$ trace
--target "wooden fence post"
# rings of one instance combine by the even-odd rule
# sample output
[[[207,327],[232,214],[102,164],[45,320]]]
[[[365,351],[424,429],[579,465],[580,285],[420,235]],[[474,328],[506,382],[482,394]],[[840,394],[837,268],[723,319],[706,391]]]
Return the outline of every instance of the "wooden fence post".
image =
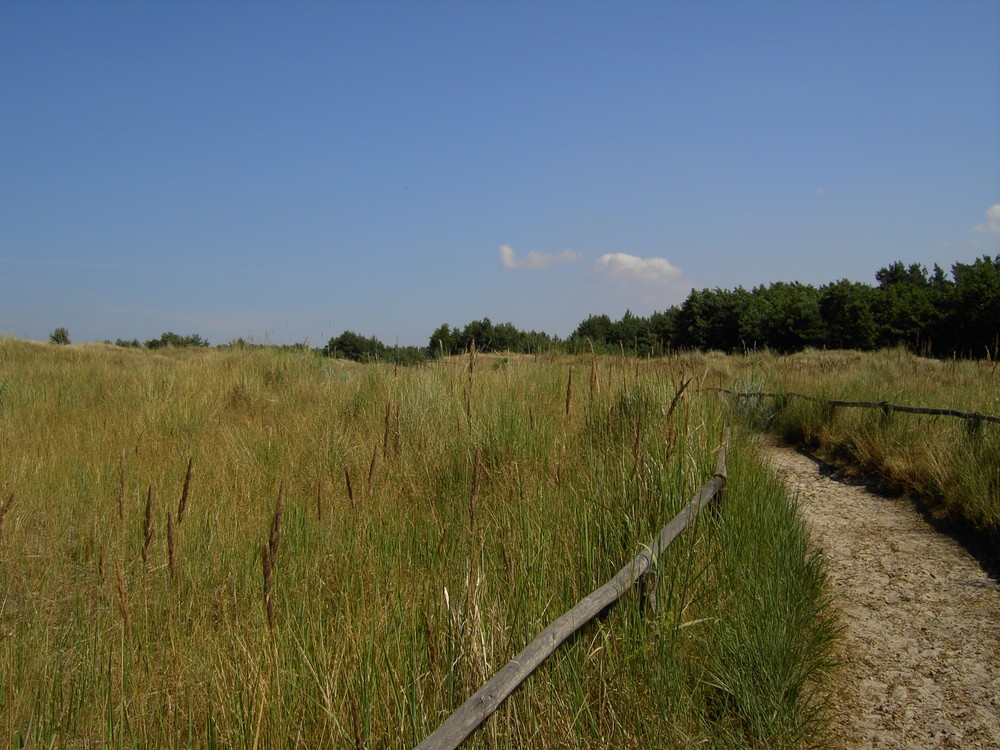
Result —
[[[887,402],[883,401],[878,403],[878,405],[881,410],[881,425],[884,427],[888,425],[891,417],[891,405]]]
[[[977,436],[980,434],[981,426],[983,421],[981,415],[976,413],[969,416],[966,421],[967,432],[971,436]]]
[[[640,610],[645,616],[654,617],[658,613],[657,584],[658,580],[657,571],[654,569],[648,569],[638,580],[637,585],[639,590],[640,604]]]

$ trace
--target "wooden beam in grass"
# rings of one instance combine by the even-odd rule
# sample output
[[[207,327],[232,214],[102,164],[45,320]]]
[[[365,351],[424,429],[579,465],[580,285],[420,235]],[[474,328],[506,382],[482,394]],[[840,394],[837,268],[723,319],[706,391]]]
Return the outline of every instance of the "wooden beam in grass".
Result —
[[[723,392],[742,398],[764,397],[779,398],[794,397],[839,407],[876,408],[889,411],[939,416],[951,416],[975,422],[990,422],[1000,424],[1000,416],[989,415],[976,412],[969,412],[948,408],[918,407],[881,402],[836,400],[827,400],[792,392],[785,393],[745,392],[739,392],[723,388],[700,388],[701,391]]]
[[[678,515],[674,517],[642,551],[605,584],[588,595],[547,627],[512,660],[503,667],[445,721],[440,727],[417,746],[417,750],[452,750],[460,745],[500,706],[502,702],[564,642],[601,612],[613,604],[643,576],[657,558],[722,490],[726,483],[726,442],[719,449],[716,472]]]

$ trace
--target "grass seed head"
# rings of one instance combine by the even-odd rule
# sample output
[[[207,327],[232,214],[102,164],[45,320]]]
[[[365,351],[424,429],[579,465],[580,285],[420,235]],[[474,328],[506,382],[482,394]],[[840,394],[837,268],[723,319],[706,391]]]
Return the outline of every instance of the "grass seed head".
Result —
[[[177,513],[177,524],[180,525],[182,523],[187,505],[189,496],[190,485],[192,474],[192,458],[189,457],[182,492],[181,498],[179,502]]]
[[[281,523],[284,507],[284,486],[282,482],[279,488],[279,494],[271,524],[268,547],[272,566],[276,560],[280,543],[281,531]]]
[[[367,499],[371,494],[378,454],[378,447],[377,444],[373,447],[372,455],[370,461],[364,497]]]
[[[350,504],[353,510],[356,506],[355,499],[350,474],[349,469],[345,464],[344,468],[345,482]]]

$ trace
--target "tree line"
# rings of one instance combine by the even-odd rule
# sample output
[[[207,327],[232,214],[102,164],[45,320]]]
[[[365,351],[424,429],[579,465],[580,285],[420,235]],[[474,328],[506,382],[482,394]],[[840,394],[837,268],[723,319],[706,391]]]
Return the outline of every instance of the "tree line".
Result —
[[[660,355],[679,349],[719,350],[728,353],[762,348],[788,354],[808,347],[864,350],[900,346],[926,356],[996,357],[1000,354],[1000,254],[991,259],[987,254],[971,263],[954,263],[949,274],[936,264],[930,271],[923,265],[898,261],[875,272],[875,285],[843,279],[817,287],[808,284],[777,282],[748,289],[694,289],[681,304],[642,318],[628,311],[617,321],[604,314],[588,316],[566,339],[533,330],[524,332],[511,323],[494,324],[488,317],[457,327],[444,323],[430,335],[427,346],[387,346],[376,337],[346,331],[330,339],[322,349],[312,349],[305,343],[281,347],[357,361],[382,361],[407,365],[465,352],[474,345],[478,351],[524,353],[594,351],[600,353],[618,351],[639,356]],[[210,345],[197,334],[182,336],[169,332],[147,342],[116,340],[115,345],[151,348]],[[70,343],[67,330],[59,327],[49,338],[55,343]],[[239,338],[224,347],[258,347]]]
[[[581,323],[570,337],[570,344],[587,339],[604,348],[619,348],[639,354],[654,354],[676,349],[709,349],[730,352],[764,348],[788,354],[808,347],[863,350],[899,346],[929,356],[996,357],[1000,344],[1000,254],[993,258],[985,256],[970,264],[954,263],[950,277],[936,264],[930,272],[922,265],[896,262],[875,273],[876,285],[842,280],[816,287],[807,284],[779,282],[750,289],[694,289],[682,304],[644,318],[628,314],[614,323],[605,315],[592,316]]]
[[[538,331],[523,332],[510,323],[493,324],[488,317],[456,328],[444,323],[431,334],[427,347],[386,347],[376,337],[365,338],[348,331],[331,340],[322,353],[362,361],[378,359],[404,363],[463,353],[474,343],[478,351],[528,353],[557,350],[576,353],[592,349],[600,353],[619,351],[639,356],[660,355],[679,349],[717,350],[730,353],[760,348],[787,354],[809,348],[868,350],[899,346],[927,356],[996,357],[1000,351],[1000,255],[979,257],[972,263],[954,263],[949,276],[937,263],[930,272],[925,266],[898,261],[875,272],[875,286],[844,279],[817,287],[796,282],[778,282],[749,289],[693,289],[682,304],[643,318],[628,311],[616,322],[605,314],[588,316],[566,340]]]

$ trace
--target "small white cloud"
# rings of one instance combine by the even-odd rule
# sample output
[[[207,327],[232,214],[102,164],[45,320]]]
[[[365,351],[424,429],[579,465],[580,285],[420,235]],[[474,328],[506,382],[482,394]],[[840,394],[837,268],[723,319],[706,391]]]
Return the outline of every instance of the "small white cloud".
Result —
[[[499,256],[502,267],[509,269],[543,269],[558,264],[583,261],[583,256],[573,250],[567,249],[555,254],[548,254],[531,251],[521,258],[517,257],[513,249],[508,245],[501,245],[499,249]]]
[[[986,213],[987,221],[975,226],[972,231],[979,232],[988,232],[996,234],[1000,234],[1000,202],[989,207]]]
[[[675,281],[682,277],[682,271],[664,258],[655,257],[649,258],[642,258],[625,253],[613,253],[602,255],[596,262],[597,269],[602,272],[619,279],[661,283]]]

